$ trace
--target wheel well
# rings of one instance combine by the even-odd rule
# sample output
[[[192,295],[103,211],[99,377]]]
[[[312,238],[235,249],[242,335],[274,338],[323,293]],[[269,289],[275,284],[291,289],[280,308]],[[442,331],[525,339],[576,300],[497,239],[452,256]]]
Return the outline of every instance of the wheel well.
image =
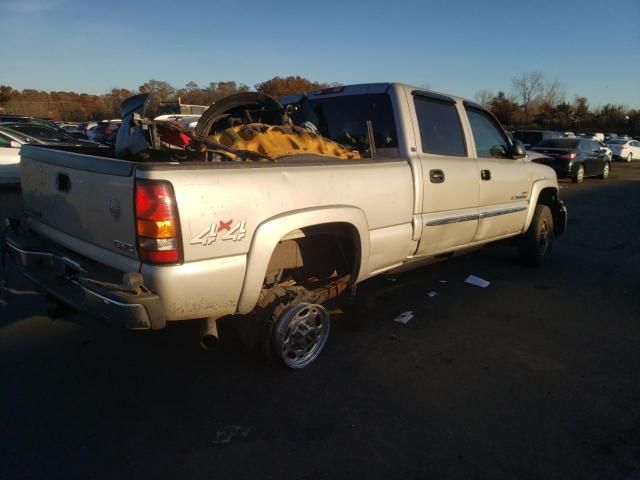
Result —
[[[343,277],[348,275],[352,282],[357,278],[361,258],[359,233],[353,225],[346,223],[338,222],[304,227],[290,232],[281,239],[274,250],[268,265],[263,288],[291,281],[303,285],[329,283],[337,278]]]
[[[547,187],[542,190],[539,195],[537,203],[548,206],[551,211],[554,223],[554,230],[558,233],[560,226],[561,219],[560,216],[560,202],[558,196],[558,192],[555,188]]]

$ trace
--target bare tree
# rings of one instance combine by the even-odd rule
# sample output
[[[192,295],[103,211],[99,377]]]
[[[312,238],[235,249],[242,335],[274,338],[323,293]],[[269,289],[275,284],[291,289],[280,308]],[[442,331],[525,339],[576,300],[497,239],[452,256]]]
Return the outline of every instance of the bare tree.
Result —
[[[482,105],[488,109],[490,105],[495,96],[491,91],[484,89],[482,89],[475,93],[475,99]]]
[[[544,85],[544,79],[542,73],[538,71],[534,71],[530,72],[526,72],[514,77],[512,81],[514,92],[521,101],[527,123],[530,123],[531,119],[531,107],[534,100],[543,93]]]
[[[542,90],[541,99],[543,103],[551,107],[554,107],[561,103],[565,100],[565,94],[564,89],[562,85],[558,80],[555,80],[551,82],[545,82],[544,86]]]

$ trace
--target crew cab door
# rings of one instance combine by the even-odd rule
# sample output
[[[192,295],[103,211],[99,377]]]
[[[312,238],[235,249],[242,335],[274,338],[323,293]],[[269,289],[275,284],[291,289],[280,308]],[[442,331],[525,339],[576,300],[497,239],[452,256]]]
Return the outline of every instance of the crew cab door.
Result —
[[[493,115],[483,109],[465,104],[465,108],[473,139],[473,147],[479,170],[479,223],[473,241],[480,241],[520,232],[524,225],[528,209],[530,193],[529,173],[524,159],[514,159],[510,156],[511,144],[504,131]]]
[[[460,107],[453,98],[414,90],[410,99],[413,122],[417,129],[416,134],[417,154],[422,168],[423,199],[421,215],[423,224],[422,235],[416,254],[421,255],[434,254],[470,243],[474,236],[478,223],[479,173],[476,160],[468,156],[468,148],[460,116]]]

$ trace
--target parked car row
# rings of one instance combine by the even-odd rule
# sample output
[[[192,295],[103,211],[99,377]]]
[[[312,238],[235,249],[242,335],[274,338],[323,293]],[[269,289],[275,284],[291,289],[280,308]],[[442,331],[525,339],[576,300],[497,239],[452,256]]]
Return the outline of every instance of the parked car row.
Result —
[[[619,160],[630,162],[634,159],[640,159],[640,141],[629,137],[626,135],[620,135],[613,133],[578,133],[577,135],[572,132],[561,132],[546,130],[516,130],[511,132],[512,137],[522,142],[527,149],[532,149],[541,146],[542,142],[551,139],[560,139],[565,138],[586,140],[595,142],[608,158],[608,161]]]

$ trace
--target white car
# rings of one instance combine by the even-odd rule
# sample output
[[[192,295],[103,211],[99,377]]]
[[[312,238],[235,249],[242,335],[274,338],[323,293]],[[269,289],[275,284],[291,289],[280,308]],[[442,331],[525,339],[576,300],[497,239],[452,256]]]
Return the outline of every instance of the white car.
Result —
[[[627,162],[630,162],[634,159],[640,159],[640,141],[636,140],[617,139],[613,139],[606,143],[606,146],[611,149],[614,158],[621,159]]]
[[[20,183],[19,173],[20,157],[19,153],[21,146],[25,143],[29,143],[29,138],[19,134],[0,128],[0,185],[12,184],[16,184]]]

